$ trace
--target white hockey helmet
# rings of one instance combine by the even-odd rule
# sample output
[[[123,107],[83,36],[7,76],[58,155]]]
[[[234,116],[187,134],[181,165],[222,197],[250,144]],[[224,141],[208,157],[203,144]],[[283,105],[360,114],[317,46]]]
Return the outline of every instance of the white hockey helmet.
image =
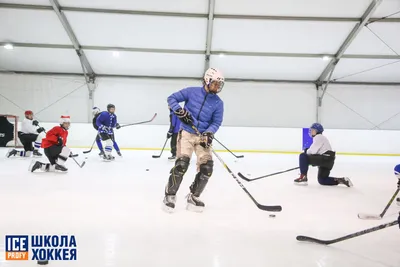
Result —
[[[222,89],[224,85],[224,81],[225,81],[222,73],[217,69],[213,68],[210,68],[205,72],[204,77],[204,83],[208,86],[210,86],[211,83],[216,82],[219,84],[219,89],[218,87],[217,93],[219,93]]]
[[[98,107],[94,107],[93,106],[92,111],[93,116],[94,116],[101,112],[101,111]]]
[[[63,114],[60,118],[59,122],[61,126],[62,126],[68,130],[71,122],[70,117],[71,116],[64,115]],[[65,122],[66,123],[68,123],[68,126],[66,127],[64,127]]]

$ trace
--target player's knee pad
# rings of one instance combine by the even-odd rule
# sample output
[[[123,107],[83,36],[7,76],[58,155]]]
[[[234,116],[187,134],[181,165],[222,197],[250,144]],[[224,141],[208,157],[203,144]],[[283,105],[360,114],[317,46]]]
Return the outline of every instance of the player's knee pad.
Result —
[[[65,146],[64,146],[61,151],[59,155],[58,154],[57,163],[60,164],[64,164],[67,160],[71,152],[69,148]]]
[[[183,179],[183,177],[187,170],[189,166],[190,162],[190,158],[186,157],[181,157],[176,160],[175,165],[171,170],[170,172],[170,176],[168,182],[168,184],[165,191],[166,194],[175,195],[178,190]]]
[[[211,176],[213,172],[213,160],[208,160],[205,164],[201,164],[200,167],[200,172],[203,176],[204,175],[208,177],[212,177]]]
[[[108,139],[105,141],[106,145],[107,146],[111,146],[112,147],[113,146],[113,142],[112,139]]]

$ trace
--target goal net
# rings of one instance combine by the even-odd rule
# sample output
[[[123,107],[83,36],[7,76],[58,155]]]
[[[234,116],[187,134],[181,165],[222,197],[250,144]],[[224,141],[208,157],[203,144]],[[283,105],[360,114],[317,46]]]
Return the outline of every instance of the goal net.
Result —
[[[20,140],[19,142],[18,135],[18,116],[13,115],[1,114],[0,115],[0,147],[21,147]]]

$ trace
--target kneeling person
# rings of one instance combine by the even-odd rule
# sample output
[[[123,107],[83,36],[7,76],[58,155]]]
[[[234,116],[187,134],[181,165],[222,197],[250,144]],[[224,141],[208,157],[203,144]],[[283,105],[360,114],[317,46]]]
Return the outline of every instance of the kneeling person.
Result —
[[[318,123],[314,123],[310,128],[310,134],[313,138],[313,142],[310,148],[306,149],[305,152],[300,154],[299,159],[299,165],[301,174],[300,177],[294,180],[295,184],[302,185],[307,185],[308,181],[307,176],[309,165],[318,166],[318,182],[322,185],[331,186],[341,184],[351,187],[352,183],[349,178],[345,177],[341,178],[330,177],[330,172],[334,166],[335,156],[335,152],[333,152],[330,143],[326,137],[322,134],[324,130],[323,126]]]
[[[44,152],[50,163],[44,163],[37,161],[32,161],[30,168],[31,173],[32,172],[40,168],[43,171],[49,172],[57,170],[62,171],[66,171],[68,170],[64,165],[71,153],[69,149],[66,145],[68,134],[68,130],[70,126],[70,116],[61,116],[60,121],[60,126],[56,126],[47,132],[45,140],[43,138],[42,147],[44,148]]]

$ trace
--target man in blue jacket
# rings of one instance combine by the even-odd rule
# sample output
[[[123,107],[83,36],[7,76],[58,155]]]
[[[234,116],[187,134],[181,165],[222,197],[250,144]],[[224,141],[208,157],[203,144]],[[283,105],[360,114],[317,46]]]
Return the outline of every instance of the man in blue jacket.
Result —
[[[174,166],[171,170],[165,192],[164,204],[167,211],[171,212],[175,209],[176,195],[184,176],[189,166],[191,157],[194,151],[197,158],[197,173],[194,181],[190,187],[190,192],[187,198],[188,209],[201,212],[205,205],[199,198],[213,172],[213,164],[211,147],[214,134],[217,132],[222,122],[224,109],[223,102],[217,94],[221,91],[224,85],[224,78],[221,72],[215,68],[210,68],[205,72],[202,87],[189,87],[172,94],[168,98],[168,104],[173,111],[182,122],[181,129],[178,135],[177,150],[177,159]],[[201,136],[197,135],[191,126],[195,126],[201,134]],[[179,104],[180,102],[186,102],[183,109]]]
[[[113,128],[118,128],[119,130],[120,126],[117,122],[117,117],[115,113],[115,105],[111,104],[107,104],[107,111],[104,111],[100,113],[96,120],[96,125],[98,126],[98,130],[101,140],[106,142],[104,143],[106,143],[104,156],[103,156],[106,161],[110,161],[115,159],[115,157],[111,155],[113,145],[114,135]]]
[[[167,138],[171,138],[170,147],[171,145],[171,152],[172,156],[167,159],[171,160],[175,160],[176,159],[177,141],[178,134],[180,130],[181,122],[174,112],[173,112],[171,108],[169,106],[170,113],[169,118],[170,116],[170,127],[168,132],[167,133]]]

